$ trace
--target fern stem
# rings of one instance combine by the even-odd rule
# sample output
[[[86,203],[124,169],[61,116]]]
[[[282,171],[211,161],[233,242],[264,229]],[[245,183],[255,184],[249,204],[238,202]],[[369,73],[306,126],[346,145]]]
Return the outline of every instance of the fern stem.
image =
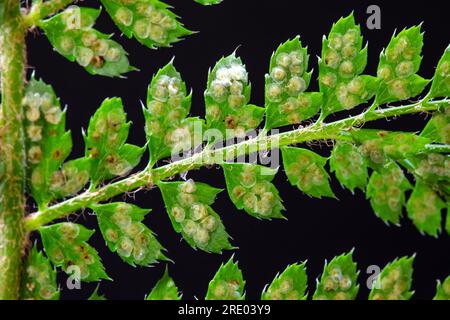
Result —
[[[334,139],[341,132],[370,121],[408,114],[432,111],[449,106],[449,99],[425,103],[421,101],[405,106],[382,109],[337,121],[316,126],[307,127],[269,136],[261,135],[246,141],[214,150],[208,148],[187,158],[156,168],[150,168],[93,191],[89,190],[79,195],[29,215],[25,219],[25,226],[28,231],[34,230],[54,220],[88,207],[92,204],[110,199],[115,196],[143,187],[151,187],[159,181],[169,178],[177,174],[199,168],[206,165],[220,164],[227,160],[232,160],[240,156],[246,155],[252,150],[266,151],[277,147],[317,140]]]
[[[43,2],[42,0],[34,3],[29,12],[23,17],[24,23],[27,27],[32,27],[38,25],[40,20],[41,20],[65,8],[70,4],[74,2],[74,0],[52,0]]]
[[[2,95],[2,105],[0,121],[0,159],[3,163],[3,177],[0,181],[0,299],[17,299],[20,285],[21,264],[24,239],[23,219],[25,203],[24,193],[25,189],[25,170],[26,166],[25,157],[25,148],[23,124],[23,112],[21,104],[24,90],[25,60],[25,33],[20,14],[20,1],[14,0],[7,0],[2,3],[3,9],[3,18],[0,24],[1,61],[2,77],[1,81]]]

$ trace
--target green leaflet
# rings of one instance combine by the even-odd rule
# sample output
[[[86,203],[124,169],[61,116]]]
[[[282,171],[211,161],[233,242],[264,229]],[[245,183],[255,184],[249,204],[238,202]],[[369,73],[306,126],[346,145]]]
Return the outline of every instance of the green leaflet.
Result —
[[[179,292],[177,287],[175,283],[171,277],[170,277],[168,272],[168,268],[166,267],[163,277],[157,282],[155,286],[150,293],[146,298],[146,300],[181,300],[182,296]]]
[[[450,276],[446,278],[442,284],[440,281],[438,281],[436,291],[435,297],[432,299],[437,300],[450,300]]]
[[[450,97],[450,46],[448,46],[445,51],[437,66],[436,71],[434,75],[432,84],[430,92],[430,98],[439,97]]]
[[[448,107],[442,112],[435,112],[421,133],[421,136],[425,137],[430,138],[433,142],[446,144],[450,144],[450,108]]]
[[[423,33],[421,33],[421,25],[402,30],[397,36],[393,35],[391,40],[386,49],[381,52],[379,62],[377,73],[379,79],[381,80],[379,89],[377,93],[376,101],[380,104],[403,100],[419,95],[423,90],[429,81],[416,74],[419,70],[422,58],[421,53],[423,45]]]
[[[316,92],[305,92],[309,85],[311,79],[312,71],[307,72],[309,57],[307,53],[307,49],[302,47],[299,36],[280,45],[276,51],[271,57],[269,73],[265,78],[265,90],[267,111],[266,128],[269,129],[290,124],[294,124],[310,118],[317,114],[322,103],[322,93]]]
[[[238,163],[224,163],[222,165],[224,172],[228,193],[235,206],[240,210],[244,209],[247,213],[257,218],[263,219],[280,218],[284,218],[280,211],[284,209],[277,188],[269,181],[273,180],[278,170],[254,164]]]
[[[43,254],[37,250],[36,245],[33,246],[27,257],[25,262],[23,275],[21,280],[20,297],[21,300],[58,300],[60,295],[56,279],[56,271],[52,266],[47,258]]]
[[[307,300],[307,294],[306,292],[307,288],[307,281],[306,266],[304,262],[300,264],[293,264],[288,266],[281,274],[277,275],[270,285],[264,289],[260,300]]]
[[[105,296],[102,294],[100,294],[98,293],[100,285],[97,285],[97,286],[94,291],[88,299],[89,300],[95,301],[95,300],[99,301],[103,301],[107,300]]]
[[[178,20],[176,15],[169,10],[171,7],[165,3],[157,0],[139,0],[135,1],[125,0],[101,0],[102,4],[105,6],[106,10],[123,34],[130,38],[134,37],[142,44],[150,48],[163,47],[170,47],[172,43],[180,41],[182,37],[192,34],[192,32],[185,28]]]
[[[300,148],[290,147],[281,147],[283,161],[286,174],[291,184],[297,187],[306,194],[313,197],[320,198],[323,196],[328,197],[335,197],[329,183],[329,176],[324,167],[327,161],[327,159],[309,150]]]
[[[366,196],[370,201],[372,207],[376,215],[386,223],[392,223],[396,225],[399,225],[402,209],[405,203],[405,192],[413,187],[405,177],[403,172],[395,162],[390,162],[378,171],[373,172],[369,180],[367,187]]]
[[[71,133],[65,131],[65,118],[66,112],[61,110],[60,103],[54,92],[52,87],[37,79],[33,75],[28,84],[23,101],[26,117],[25,121],[27,150],[27,163],[29,167],[29,187],[34,198],[40,208],[45,207],[50,201],[76,193],[85,186],[89,179],[89,163],[83,158],[70,161],[61,167],[65,160],[70,154],[72,147]]]
[[[145,148],[125,143],[128,137],[130,123],[126,123],[126,115],[123,108],[122,100],[118,98],[105,99],[90,121],[87,133],[85,137],[86,147],[86,157],[91,159],[91,174],[92,184],[95,185],[105,180],[118,176],[123,176],[127,174],[139,163]]]
[[[233,261],[233,257],[232,256],[226,264],[222,264],[212,280],[210,282],[208,286],[208,290],[206,295],[205,300],[245,300],[245,294],[244,292],[245,282],[243,278],[242,271],[238,268],[238,263]]]
[[[344,142],[337,142],[333,149],[329,162],[331,172],[335,172],[336,177],[343,186],[347,188],[353,193],[355,188],[358,188],[364,191],[366,187],[368,176],[367,163],[359,148],[354,145],[355,144]]]
[[[363,48],[363,39],[361,35],[360,26],[355,24],[353,13],[348,16],[339,20],[333,26],[328,37],[323,39],[322,48],[322,55],[319,61],[319,80],[320,90],[324,95],[324,102],[323,111],[325,115],[344,110],[349,110],[367,101],[373,97],[379,85],[377,78],[367,75],[361,75],[365,68],[367,63],[367,45]]]
[[[203,183],[197,183],[192,180],[184,182],[163,182],[157,183],[161,190],[167,211],[175,231],[181,234],[191,247],[200,249],[207,252],[220,253],[224,250],[234,249],[229,242],[229,237],[221,220],[219,215],[210,207],[214,201],[218,193],[223,190],[215,188]]]
[[[224,0],[193,0],[198,3],[206,6],[219,4]]]
[[[134,205],[118,202],[119,203],[98,204],[90,206],[96,213],[101,232],[110,250],[117,253],[124,261],[133,266],[137,265],[144,266],[148,266],[160,260],[168,260],[162,252],[164,249],[158,241],[152,231],[141,222],[150,210],[146,209],[142,209]]]
[[[357,283],[358,274],[357,265],[353,260],[353,250],[346,254],[343,254],[334,258],[328,263],[326,262],[323,272],[320,279],[317,283],[317,287],[312,300],[354,300],[358,294],[359,286]]]
[[[90,230],[81,225],[73,223],[59,223],[48,226],[42,227],[39,230],[46,254],[54,265],[62,267],[63,271],[76,277],[79,276],[79,279],[86,282],[92,282],[104,279],[110,280],[104,269],[104,267],[96,250],[87,243],[89,239],[96,230]]]
[[[433,190],[422,181],[418,180],[410,197],[406,205],[408,216],[414,223],[418,230],[423,233],[437,237],[441,230],[441,220],[442,222],[441,210],[445,208],[445,204]]]
[[[351,132],[353,139],[361,145],[360,148],[363,153],[369,162],[370,166],[377,169],[385,164],[389,161],[389,158],[398,160],[407,158],[415,155],[425,150],[425,146],[431,142],[430,139],[406,132],[392,132],[373,129],[359,129]]]
[[[240,58],[238,58],[234,53],[219,60],[208,76],[207,89],[205,93],[206,119],[208,129],[218,129],[224,137],[218,140],[229,139],[233,137],[244,137],[247,132],[258,127],[262,120],[265,109],[263,108],[248,104],[250,98],[251,86],[248,82],[248,74]]]
[[[79,65],[83,67],[91,74],[112,77],[120,76],[124,73],[135,70],[129,63],[126,52],[120,44],[110,39],[111,35],[104,34],[94,29],[93,26],[100,13],[100,10],[75,6],[71,6],[64,11],[46,20],[41,22],[39,26],[43,29],[51,44],[59,53],[72,62],[76,61]]]
[[[414,292],[410,291],[411,287],[412,279],[414,255],[410,257],[404,257],[395,260],[384,267],[377,279],[374,283],[369,296],[369,300],[409,300]]]
[[[153,165],[159,159],[191,149],[202,143],[202,138],[203,120],[196,118],[186,118],[190,111],[192,98],[191,94],[187,95],[186,85],[182,80],[180,75],[173,66],[173,60],[154,76],[148,88],[147,101],[147,108],[143,108],[144,115],[146,120],[146,132],[149,143],[150,157],[150,163]]]

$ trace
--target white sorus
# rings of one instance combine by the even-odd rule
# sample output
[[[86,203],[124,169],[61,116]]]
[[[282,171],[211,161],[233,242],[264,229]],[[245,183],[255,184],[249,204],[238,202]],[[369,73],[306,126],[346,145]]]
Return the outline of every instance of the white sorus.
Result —
[[[149,35],[150,37],[153,41],[163,43],[166,39],[167,35],[165,29],[159,25],[153,24],[149,26]]]
[[[402,79],[396,79],[389,84],[389,90],[391,94],[400,99],[405,99],[407,98],[409,94],[408,92],[407,83]]]
[[[150,4],[145,2],[138,2],[136,5],[136,9],[139,14],[148,17],[150,17],[153,11],[154,11],[154,7]]]
[[[119,48],[113,47],[108,49],[104,57],[106,61],[111,62],[116,62],[120,60],[121,56],[121,52]]]
[[[225,81],[219,80],[214,80],[211,84],[210,89],[210,93],[213,98],[216,102],[223,102],[227,94],[227,90],[226,83],[223,82]]]
[[[346,77],[352,76],[354,71],[354,66],[352,62],[348,60],[344,60],[340,65],[339,69],[341,76]]]
[[[42,127],[40,126],[34,125],[30,125],[27,130],[28,137],[29,137],[31,141],[36,142],[41,140],[42,138]]]
[[[63,223],[59,226],[58,230],[61,234],[63,239],[67,241],[71,241],[75,240],[78,236],[80,232],[80,229],[78,225],[73,223]]]
[[[247,82],[248,80],[248,76],[247,72],[243,66],[239,65],[233,65],[229,67],[229,70],[230,80],[234,80],[238,81]]]
[[[299,107],[304,108],[308,108],[310,107],[312,103],[311,99],[312,98],[308,95],[303,94],[299,96],[297,100]]]
[[[117,207],[116,211],[112,216],[112,221],[118,226],[123,229],[124,228],[128,227],[132,222],[132,220],[129,214],[127,207]]]
[[[185,210],[182,208],[177,206],[172,209],[172,215],[177,223],[182,223],[184,221],[185,217]]]
[[[136,36],[140,38],[144,39],[148,38],[150,31],[148,20],[144,19],[140,19],[134,22],[133,30]]]
[[[272,70],[271,75],[273,79],[274,80],[278,82],[284,81],[287,75],[287,74],[284,68],[282,67],[274,67]]]
[[[168,91],[170,95],[176,95],[179,93],[180,89],[180,83],[179,79],[175,78],[170,78],[170,80],[168,84]]]
[[[306,88],[306,84],[303,78],[295,76],[288,81],[286,88],[289,94],[293,96],[297,96],[299,93],[303,92]]]
[[[189,207],[195,202],[195,198],[196,198],[193,194],[185,193],[179,193],[177,199],[178,201],[182,206]]]
[[[59,123],[61,119],[61,111],[58,107],[54,107],[50,109],[44,114],[44,115],[47,122],[53,125],[55,125]]]
[[[163,115],[164,111],[164,103],[161,103],[163,102],[156,100],[152,100],[154,101],[151,101],[148,107],[150,114],[156,117]]]
[[[65,23],[66,27],[67,30],[80,29],[81,27],[81,11],[79,7],[77,6],[70,6],[70,7],[66,9],[63,13],[62,18],[63,16],[63,22]]]
[[[51,93],[46,92],[41,96],[40,100],[40,104],[43,111],[45,112],[52,107],[53,103],[53,97]]]
[[[288,68],[290,65],[292,61],[290,55],[286,53],[281,53],[276,57],[276,61],[277,65],[281,66],[285,68]]]
[[[241,95],[243,92],[243,84],[241,82],[237,81],[232,81],[230,88],[230,93],[233,95]]]
[[[356,94],[360,94],[362,91],[364,87],[364,82],[361,78],[357,77],[353,79],[347,84],[347,88],[350,93]]]
[[[239,179],[240,177],[240,182],[244,187],[249,188],[253,187],[256,183],[257,180],[256,175],[252,167],[248,166],[249,167],[245,167],[243,171],[240,174]]]
[[[135,261],[139,261],[137,262],[144,260],[147,254],[147,250],[143,247],[134,247],[133,252],[133,259],[134,257]]]
[[[89,47],[91,47],[97,39],[97,36],[95,32],[93,31],[85,31],[87,32],[83,32],[81,39],[84,46]]]
[[[342,47],[343,40],[341,34],[333,33],[335,34],[330,35],[328,45],[331,48],[336,50],[340,50]]]
[[[185,232],[188,236],[192,237],[195,233],[197,231],[198,227],[197,223],[191,220],[185,220],[182,226],[183,228],[184,234]]]
[[[335,50],[331,49],[327,51],[325,55],[325,64],[329,67],[334,69],[337,68],[341,60],[341,57]]]
[[[29,107],[26,112],[26,116],[27,118],[30,122],[34,122],[38,120],[40,117],[40,112],[39,108],[33,107]]]
[[[302,52],[300,51],[294,51],[289,54],[291,61],[292,65],[302,65],[304,61],[304,56]]]
[[[297,110],[298,106],[298,102],[297,99],[290,97],[282,104],[280,110],[284,113],[291,113],[296,110]]]
[[[116,176],[121,176],[125,175],[130,171],[132,170],[132,167],[130,163],[124,159],[116,159],[118,160],[112,163],[108,163],[107,168],[111,174],[115,175]]]
[[[205,217],[201,222],[201,225],[209,231],[212,232],[216,229],[218,223],[216,218],[210,215],[210,216]]]
[[[302,64],[296,64],[298,65],[293,64],[289,67],[289,71],[290,71],[292,75],[299,75],[303,74],[304,70],[304,68]]]
[[[396,67],[396,74],[400,77],[406,77],[410,75],[414,72],[414,67],[413,62],[409,61],[401,61]]]
[[[59,40],[59,46],[58,46],[61,51],[66,54],[72,54],[75,48],[75,42],[72,37],[68,36],[61,36]]]
[[[356,57],[357,51],[355,47],[350,45],[347,45],[343,47],[341,52],[342,52],[343,57],[346,59],[352,59]]]
[[[118,235],[117,231],[116,231],[112,229],[107,229],[105,232],[105,236],[106,240],[114,243],[118,241]]]
[[[161,21],[160,23],[161,27],[162,27],[167,30],[172,30],[176,29],[177,25],[176,20],[168,16],[165,16]]]
[[[130,257],[132,252],[134,248],[134,244],[132,240],[127,237],[122,237],[119,241],[117,250],[118,254],[124,257]]]
[[[206,217],[208,215],[208,211],[207,207],[204,204],[198,203],[194,204],[193,204],[190,209],[190,216],[193,221],[197,221],[202,219]]]
[[[174,151],[178,151],[187,150],[191,148],[192,148],[192,138],[191,133],[188,127],[179,127],[181,128],[177,128],[170,133],[169,134],[169,140],[171,145],[174,150]]]
[[[379,68],[377,73],[378,77],[386,81],[391,79],[393,75],[392,69],[389,65],[385,65],[380,68]]]
[[[116,12],[114,16],[119,22],[120,23],[126,26],[130,26],[132,24],[133,18],[133,12],[129,9],[125,7],[119,7]]]
[[[210,239],[209,234],[207,230],[203,228],[197,228],[197,229],[194,235],[193,236],[194,241],[199,245],[206,245],[209,241]]]
[[[180,189],[182,192],[191,194],[196,192],[196,185],[194,181],[195,180],[190,179],[180,185]]]
[[[136,237],[136,236],[145,231],[145,228],[141,223],[135,222],[133,223],[132,223],[127,227],[123,230],[127,235],[128,236],[132,238]]]
[[[164,15],[163,11],[155,9],[150,14],[150,22],[154,24],[158,24],[161,23],[161,22],[165,16],[165,13]]]
[[[358,37],[358,31],[355,29],[349,29],[343,36],[343,41],[344,45],[355,45],[357,41]]]
[[[24,105],[27,105],[32,108],[39,108],[41,104],[41,95],[38,93],[28,92],[26,95],[23,102]]]
[[[92,50],[94,50],[95,54],[99,56],[105,56],[108,51],[109,47],[108,41],[104,39],[98,39],[97,42],[96,40],[92,46]]]
[[[328,73],[324,75],[323,75],[320,80],[325,86],[333,88],[336,84],[337,78],[335,74],[333,73]]]
[[[76,59],[79,64],[84,67],[88,66],[92,60],[92,59],[94,56],[94,54],[92,50],[88,48],[82,47],[78,47],[76,51]]]
[[[40,147],[38,146],[32,146],[28,151],[28,159],[31,163],[36,164],[40,162],[42,155],[42,151]]]
[[[241,95],[230,95],[228,98],[228,103],[231,108],[236,108],[240,107],[245,104],[245,96]]]
[[[267,90],[267,95],[268,99],[275,102],[279,101],[283,90],[281,86],[277,84],[269,84]]]

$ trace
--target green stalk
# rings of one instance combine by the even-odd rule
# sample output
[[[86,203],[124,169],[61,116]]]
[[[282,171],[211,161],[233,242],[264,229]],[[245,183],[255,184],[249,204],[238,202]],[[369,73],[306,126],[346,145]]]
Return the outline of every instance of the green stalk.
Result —
[[[0,183],[0,300],[7,299],[17,299],[19,294],[21,266],[24,238],[23,218],[25,203],[24,193],[25,189],[25,171],[26,165],[23,123],[23,112],[21,104],[24,90],[25,64],[25,30],[23,26],[20,11],[20,0],[1,0],[3,8],[3,15],[0,21],[0,30],[2,82],[2,102],[0,130],[0,158],[3,163],[3,177]]]
[[[156,168],[151,168],[105,186],[96,190],[88,190],[75,197],[34,213],[25,218],[25,226],[28,231],[36,230],[41,226],[45,225],[54,220],[60,218],[96,203],[107,200],[117,195],[132,191],[142,187],[151,187],[159,181],[170,178],[177,174],[199,168],[203,166],[222,163],[227,160],[231,160],[241,156],[249,154],[252,150],[265,151],[278,147],[317,140],[346,138],[341,132],[361,125],[365,122],[408,114],[432,111],[449,106],[449,100],[445,99],[434,102],[419,102],[409,105],[378,110],[330,123],[315,124],[311,126],[269,136],[262,134],[255,138],[216,150],[208,148],[190,157]]]

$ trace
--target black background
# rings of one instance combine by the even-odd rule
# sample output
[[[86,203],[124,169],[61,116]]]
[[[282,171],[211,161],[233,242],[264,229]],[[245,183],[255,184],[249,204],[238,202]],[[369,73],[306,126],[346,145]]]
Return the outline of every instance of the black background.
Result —
[[[201,31],[170,48],[155,51],[142,46],[136,41],[123,38],[104,11],[96,26],[100,31],[117,33],[113,38],[121,42],[130,54],[130,62],[142,71],[128,74],[126,79],[111,79],[87,74],[82,68],[54,52],[45,37],[36,31],[29,36],[29,65],[35,68],[37,76],[53,85],[62,102],[68,105],[67,127],[73,131],[74,147],[72,157],[81,156],[84,150],[80,128],[86,128],[90,117],[105,97],[122,96],[130,120],[134,122],[130,134],[130,142],[140,145],[145,143],[143,118],[139,101],[145,101],[147,86],[153,74],[175,56],[175,65],[190,88],[194,90],[192,114],[204,116],[203,94],[208,70],[221,56],[229,54],[239,47],[238,54],[246,64],[253,87],[251,102],[263,106],[264,75],[267,71],[271,54],[281,42],[300,34],[303,44],[309,46],[312,68],[317,68],[316,57],[320,52],[322,35],[327,34],[333,22],[353,11],[369,44],[369,63],[366,73],[375,75],[378,53],[388,42],[394,30],[424,22],[425,39],[424,58],[420,74],[428,78],[432,76],[436,64],[448,43],[448,11],[441,9],[443,1],[399,1],[379,2],[353,1],[225,0],[221,6],[204,7],[187,0],[167,0],[189,29]],[[288,221],[261,222],[235,209],[225,192],[221,193],[213,207],[219,212],[238,250],[220,255],[208,254],[193,250],[173,231],[158,189],[129,195],[128,200],[154,211],[146,217],[145,223],[156,232],[160,241],[168,250],[168,256],[176,263],[168,265],[170,272],[186,299],[203,298],[210,280],[221,263],[227,261],[234,253],[247,281],[246,289],[248,299],[259,299],[262,288],[290,263],[308,260],[309,292],[314,292],[316,278],[320,275],[325,260],[355,247],[354,257],[361,271],[359,299],[366,299],[368,294],[365,284],[367,277],[365,270],[370,265],[383,266],[396,257],[416,253],[413,287],[416,291],[414,299],[431,299],[435,291],[436,280],[445,278],[450,273],[449,236],[443,233],[438,239],[421,235],[406,217],[402,221],[402,227],[387,226],[375,216],[361,191],[352,195],[332,179],[333,188],[340,201],[311,199],[289,185],[281,169],[275,181],[284,200]],[[101,282],[100,291],[110,299],[142,299],[151,289],[164,272],[165,264],[158,264],[150,268],[133,268],[122,262],[118,256],[108,251],[98,231],[90,241],[99,251],[109,274],[114,280]],[[396,120],[375,122],[372,126],[415,131],[423,127],[426,117],[415,115]],[[224,188],[223,175],[217,167],[189,173],[188,177]],[[365,27],[366,9],[369,4],[379,4],[382,14],[382,30],[369,30]],[[66,290],[64,275],[60,272],[63,299],[84,299],[93,291],[95,284],[83,284],[81,290]],[[78,221],[92,228],[97,228],[95,218],[86,211]],[[98,7],[100,1],[83,1],[83,5]],[[327,153],[327,147],[314,146],[316,151]],[[309,90],[317,90],[316,80]]]

